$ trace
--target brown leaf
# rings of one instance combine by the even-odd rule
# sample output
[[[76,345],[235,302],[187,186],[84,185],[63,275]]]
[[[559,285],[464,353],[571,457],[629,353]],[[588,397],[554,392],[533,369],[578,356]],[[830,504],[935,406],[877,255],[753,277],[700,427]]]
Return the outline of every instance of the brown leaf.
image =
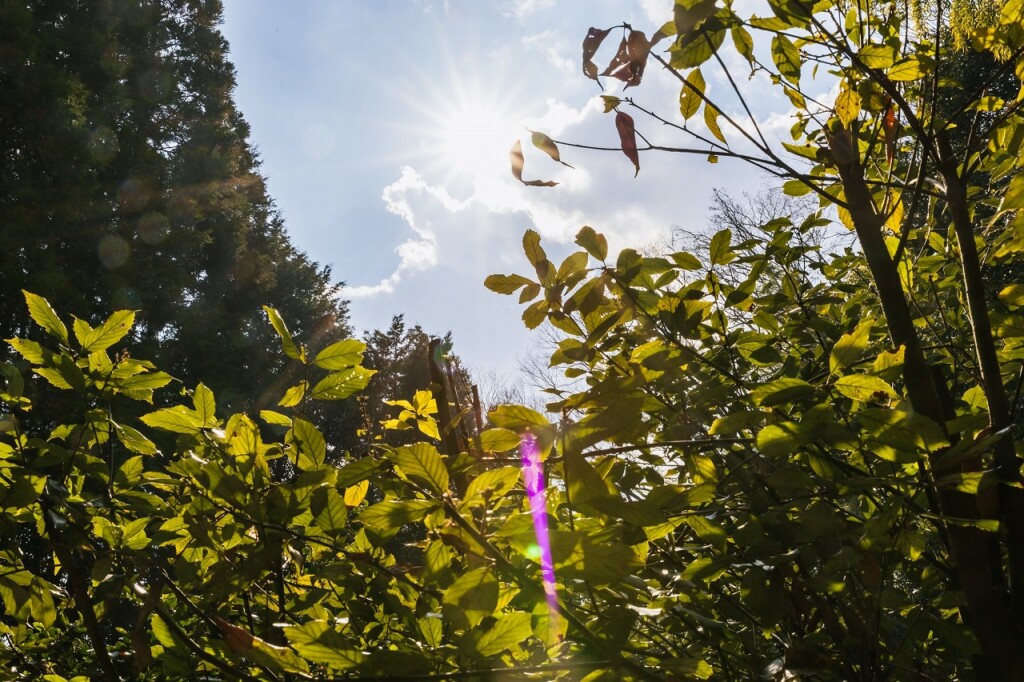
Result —
[[[644,72],[651,47],[651,43],[647,39],[643,31],[632,30],[627,39],[629,57],[632,70],[632,76],[626,83],[626,87],[639,85]]]
[[[255,639],[253,635],[246,630],[237,626],[231,624],[218,616],[213,616],[212,619],[220,630],[223,639],[229,650],[237,654],[245,654],[251,651],[254,647]]]
[[[514,177],[525,185],[530,186],[539,186],[552,187],[557,185],[558,183],[554,181],[549,181],[533,180],[527,181],[522,179],[522,174],[524,166],[524,157],[520,140],[516,140],[510,151],[510,156],[511,170]]]
[[[631,116],[619,110],[616,115],[615,121],[620,140],[620,144],[623,152],[632,162],[636,169],[635,178],[639,171],[639,161],[634,122]]]
[[[532,135],[531,139],[534,146],[544,152],[554,160],[570,168],[574,167],[560,159],[560,153],[555,143],[550,137],[543,133],[531,131]]]
[[[640,84],[651,46],[643,31],[632,30],[620,43],[618,51],[606,69],[600,75],[614,77],[625,82],[625,88]]]
[[[617,75],[621,70],[629,68],[629,49],[627,39],[623,37],[615,55],[609,63],[605,70],[600,73],[601,76],[612,76],[625,80],[627,79]]]
[[[593,57],[603,41],[611,29],[602,30],[591,27],[588,32],[582,44],[583,54],[583,71],[584,75],[593,80],[597,81],[598,71],[596,64],[592,61]]]

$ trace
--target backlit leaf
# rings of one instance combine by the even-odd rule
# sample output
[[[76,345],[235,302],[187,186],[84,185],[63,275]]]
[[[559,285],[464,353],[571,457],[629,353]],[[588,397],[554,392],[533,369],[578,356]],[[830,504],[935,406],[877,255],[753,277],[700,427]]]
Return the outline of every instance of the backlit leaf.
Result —
[[[532,635],[531,614],[523,612],[509,612],[499,617],[489,630],[485,631],[476,642],[476,649],[479,654],[486,657],[495,655],[524,643]]]
[[[413,481],[428,488],[439,495],[447,493],[449,484],[449,475],[440,454],[434,446],[426,443],[417,443],[412,445],[396,448],[389,457],[400,467],[403,474]]]
[[[326,370],[339,370],[358,365],[362,361],[363,353],[366,348],[366,343],[353,339],[346,339],[332,344],[320,351],[314,359],[314,364]]]
[[[543,133],[539,132],[532,132],[531,139],[533,145],[545,153],[555,161],[570,168],[574,168],[571,165],[561,160],[559,151],[555,142],[550,137]]]
[[[381,531],[396,530],[407,524],[421,520],[438,506],[438,502],[431,500],[386,500],[366,508],[359,514],[358,519],[365,525]]]
[[[552,187],[557,185],[558,183],[554,181],[547,181],[533,180],[527,181],[523,179],[522,175],[525,161],[520,140],[517,139],[510,150],[510,161],[512,173],[515,179],[528,186],[541,186]]]
[[[311,398],[321,400],[335,400],[346,399],[366,388],[371,378],[377,371],[358,366],[341,370],[330,374],[315,385],[310,394]]]
[[[681,90],[679,100],[680,112],[684,119],[688,120],[699,110],[703,101],[700,95],[704,93],[706,85],[700,69],[693,69],[686,77],[686,81]]]
[[[305,355],[304,350],[299,348],[294,341],[284,321],[277,310],[268,306],[262,306],[271,324],[281,339],[283,352],[289,357],[305,362]]]
[[[326,621],[310,621],[301,625],[285,627],[283,631],[290,645],[304,658],[323,665],[334,670],[346,670],[363,664],[364,656],[344,636],[335,630]]]
[[[618,111],[615,118],[616,128],[618,132],[621,148],[623,152],[635,167],[635,176],[639,173],[639,160],[634,123],[632,117],[622,111]]]
[[[852,374],[842,377],[836,381],[835,386],[838,391],[847,397],[857,401],[886,400],[899,396],[888,383],[876,376],[865,374]]]
[[[575,243],[586,250],[591,256],[598,260],[604,261],[608,253],[608,247],[606,238],[589,226],[584,226],[578,232],[575,239]]]
[[[33,320],[48,333],[58,339],[66,345],[69,341],[67,328],[47,300],[41,296],[22,290],[26,301],[29,313]]]
[[[801,66],[801,60],[799,51],[787,37],[781,34],[775,34],[771,41],[771,53],[773,60],[781,75],[795,85],[799,85]]]

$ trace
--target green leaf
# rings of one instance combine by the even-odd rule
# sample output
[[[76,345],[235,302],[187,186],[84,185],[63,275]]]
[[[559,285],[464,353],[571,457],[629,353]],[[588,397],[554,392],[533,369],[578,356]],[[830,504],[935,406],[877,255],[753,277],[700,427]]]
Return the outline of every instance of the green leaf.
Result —
[[[290,433],[291,439],[297,443],[299,451],[298,467],[303,470],[319,469],[323,466],[326,456],[326,442],[319,430],[310,422],[300,417],[293,420]]]
[[[859,94],[856,90],[848,88],[845,81],[836,99],[835,106],[835,111],[838,118],[848,127],[858,118],[861,108],[861,98]]]
[[[768,458],[786,458],[795,453],[800,446],[805,445],[813,440],[814,433],[807,423],[781,422],[780,423],[768,425],[758,433],[756,441],[757,447]]]
[[[527,407],[516,405],[501,405],[489,413],[490,420],[497,426],[518,432],[533,427],[547,428],[551,426],[547,419],[537,411]]]
[[[670,257],[677,267],[684,270],[698,270],[703,267],[703,266],[699,259],[691,253],[685,252],[675,252],[670,255]]]
[[[336,485],[339,487],[348,487],[367,479],[377,471],[382,463],[370,456],[366,456],[348,463],[339,469],[337,473]]]
[[[21,338],[13,338],[6,340],[25,360],[34,365],[52,364],[57,355],[37,342]]]
[[[709,131],[714,137],[724,144],[728,143],[718,123],[718,118],[721,112],[714,106],[705,106],[704,115],[704,122]]]
[[[215,416],[216,408],[215,398],[213,392],[203,384],[199,383],[193,393],[193,403],[197,415],[203,421],[202,425],[207,428],[216,426],[217,421]]]
[[[591,256],[598,260],[603,261],[607,258],[608,247],[606,238],[589,226],[585,226],[580,229],[575,238],[575,243],[586,250]]]
[[[443,622],[439,614],[431,614],[417,620],[417,624],[425,644],[429,647],[435,649],[441,646],[443,642]]]
[[[119,441],[130,451],[145,455],[155,455],[158,451],[155,444],[140,432],[132,427],[125,425],[115,424],[115,431]]]
[[[565,282],[584,273],[589,260],[588,253],[581,251],[569,255],[558,268],[556,279],[560,282]]]
[[[775,34],[771,42],[771,53],[773,60],[781,75],[795,85],[799,85],[801,66],[802,62],[799,51],[787,37],[781,34]]]
[[[422,520],[439,505],[439,501],[429,500],[386,500],[369,507],[362,511],[358,518],[363,524],[371,528],[382,531],[396,530],[407,524]]]
[[[439,453],[434,446],[426,443],[417,443],[412,445],[396,448],[389,457],[399,466],[403,474],[411,480],[428,488],[439,495],[447,493],[449,484],[449,475]]]
[[[520,437],[518,433],[504,428],[493,428],[482,431],[480,435],[481,447],[486,452],[506,452],[515,448],[520,444]]]
[[[476,643],[476,651],[482,656],[487,657],[496,655],[524,643],[532,635],[531,614],[524,612],[510,612],[500,616],[490,629],[481,634]]]
[[[670,65],[676,69],[683,69],[697,67],[703,64],[716,52],[723,42],[726,32],[723,27],[716,30],[706,29],[694,34],[682,35],[670,49],[671,53]],[[704,24],[710,23],[713,19]]]
[[[542,261],[546,260],[546,254],[540,243],[540,235],[532,229],[528,229],[525,233],[523,239],[523,248],[529,262],[535,267]]]
[[[310,500],[310,511],[317,526],[328,535],[336,537],[343,533],[347,524],[347,507],[342,496],[333,487],[323,486],[314,490]]]
[[[852,374],[840,378],[835,384],[835,388],[843,395],[854,400],[865,402],[873,400],[884,400],[898,397],[897,393],[888,383],[876,376],[865,374]]]
[[[83,335],[78,335],[78,319],[75,320],[75,330],[83,352],[91,353],[107,349],[122,339],[130,330],[134,323],[135,315],[134,311],[116,311],[103,324]]]
[[[731,249],[731,245],[732,231],[727,228],[717,232],[710,240],[709,252],[711,265],[723,265],[728,263],[735,259],[735,255]]]
[[[325,370],[340,370],[358,365],[362,360],[367,344],[354,339],[347,339],[332,344],[320,351],[314,359],[314,364]]]
[[[860,322],[854,330],[842,336],[833,347],[830,353],[830,371],[837,374],[842,370],[850,367],[860,360],[868,343],[870,331],[874,323],[873,320],[868,319]]]
[[[289,626],[282,629],[290,645],[304,658],[310,661],[324,665],[334,670],[347,670],[358,666],[364,662],[364,655],[351,647],[354,645],[323,620],[313,620],[298,626]]]
[[[887,73],[888,78],[893,81],[900,82],[916,80],[924,75],[924,71],[921,61],[915,56],[910,56],[900,60],[891,66]]]
[[[291,427],[293,421],[288,416],[272,410],[260,410],[260,417],[268,424]]]
[[[731,36],[735,47],[738,53],[746,59],[751,65],[754,61],[754,45],[752,37],[748,31],[741,25],[736,24],[731,28]]]
[[[277,310],[268,306],[262,306],[271,324],[281,339],[282,343],[282,350],[288,357],[305,362],[305,355],[304,350],[300,349],[295,343],[284,321]]]
[[[700,108],[703,101],[700,95],[704,93],[706,85],[700,68],[691,70],[686,79],[686,83],[682,86],[679,99],[680,112],[685,120],[689,120]]]
[[[794,401],[812,394],[814,390],[814,386],[803,380],[792,377],[783,377],[757,387],[750,393],[755,404],[761,407],[770,407]]]
[[[1024,208],[1024,173],[1016,173],[1010,181],[1004,194],[999,207],[999,211],[1003,211],[1015,209]]]
[[[311,398],[319,400],[335,400],[346,399],[366,388],[371,377],[375,374],[377,370],[371,370],[360,366],[355,366],[330,374],[315,385],[310,394]]]
[[[887,45],[871,44],[863,46],[858,53],[858,59],[867,67],[873,69],[886,69],[893,65],[896,59],[896,50],[892,47]]]
[[[21,290],[26,300],[29,313],[33,320],[48,333],[67,345],[69,341],[67,328],[46,299],[30,292]]]
[[[531,284],[531,280],[520,275],[514,274],[510,275],[492,274],[486,278],[484,284],[490,290],[500,294],[509,295],[513,293],[523,286]]]
[[[803,196],[810,193],[812,190],[806,183],[798,179],[795,179],[784,182],[782,187],[784,195],[795,197]]]
[[[309,385],[307,381],[303,380],[288,389],[277,404],[282,407],[292,407],[301,403],[304,397]]]
[[[939,424],[919,414],[884,408],[867,408],[857,412],[857,418],[865,431],[876,444],[871,451],[882,458],[891,461],[914,461],[920,451],[934,451],[949,444]],[[889,446],[883,449],[877,445]]]
[[[141,421],[150,427],[173,432],[191,435],[198,434],[203,427],[203,421],[194,411],[182,406],[173,406],[175,407],[161,409],[141,417]]]
[[[485,566],[468,571],[462,575],[444,592],[443,601],[447,612],[462,616],[470,626],[475,626],[485,617],[491,615],[498,606],[499,586],[496,576],[491,568]]]
[[[1004,303],[1010,306],[1019,306],[1024,305],[1024,284],[1016,283],[1007,286],[1000,291],[998,295],[999,299]]]
[[[696,658],[672,658],[670,659],[662,659],[659,664],[667,670],[674,673],[673,677],[682,676],[683,679],[693,679],[706,680],[711,678],[714,673],[714,669],[706,661]]]
[[[461,507],[468,508],[487,505],[501,499],[504,495],[515,487],[520,479],[520,468],[508,466],[495,469],[490,469],[474,477],[467,488]]]

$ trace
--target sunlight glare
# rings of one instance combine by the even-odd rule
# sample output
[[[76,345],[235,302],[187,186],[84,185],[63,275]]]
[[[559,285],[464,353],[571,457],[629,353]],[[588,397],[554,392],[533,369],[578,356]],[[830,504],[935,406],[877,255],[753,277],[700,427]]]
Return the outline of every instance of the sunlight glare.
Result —
[[[437,115],[438,159],[450,173],[460,176],[472,176],[507,172],[509,149],[516,138],[522,134],[522,127],[515,122],[500,100],[488,101],[481,91],[465,97],[460,97],[443,108]]]

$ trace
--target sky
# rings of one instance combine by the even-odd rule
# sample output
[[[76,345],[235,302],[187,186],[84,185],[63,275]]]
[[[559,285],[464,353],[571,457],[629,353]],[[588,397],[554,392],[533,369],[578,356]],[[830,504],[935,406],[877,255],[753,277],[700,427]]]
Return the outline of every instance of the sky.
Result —
[[[452,331],[456,352],[477,376],[498,376],[514,382],[519,358],[542,342],[524,327],[517,298],[490,293],[482,283],[489,273],[532,273],[520,246],[524,231],[535,228],[555,264],[574,250],[573,235],[585,224],[608,236],[612,253],[666,239],[673,227],[715,231],[708,218],[713,188],[756,192],[767,180],[754,169],[728,159],[711,166],[704,156],[643,152],[639,175],[621,153],[562,148],[562,156],[574,169],[558,165],[530,146],[528,129],[542,131],[554,138],[600,146],[617,145],[613,114],[603,113],[597,84],[581,75],[581,42],[590,26],[606,28],[626,22],[650,35],[671,17],[672,0],[412,0],[318,1],[226,0],[223,30],[237,74],[236,103],[249,123],[268,186],[296,246],[331,269],[349,303],[356,332],[386,327],[397,313],[435,335]],[[777,132],[789,129],[788,102],[764,77],[754,77],[741,85],[764,126]],[[651,64],[640,87],[625,92],[648,107],[678,120],[679,82]],[[522,139],[526,158],[524,177],[559,181],[557,188],[525,187],[510,175],[508,153],[516,139]],[[657,141],[680,144],[686,140],[634,111],[639,131]],[[599,56],[607,62],[619,37],[615,33]],[[712,96],[725,81],[708,76]],[[724,55],[730,65],[740,65],[734,52]],[[612,81],[604,94],[622,94]]]

